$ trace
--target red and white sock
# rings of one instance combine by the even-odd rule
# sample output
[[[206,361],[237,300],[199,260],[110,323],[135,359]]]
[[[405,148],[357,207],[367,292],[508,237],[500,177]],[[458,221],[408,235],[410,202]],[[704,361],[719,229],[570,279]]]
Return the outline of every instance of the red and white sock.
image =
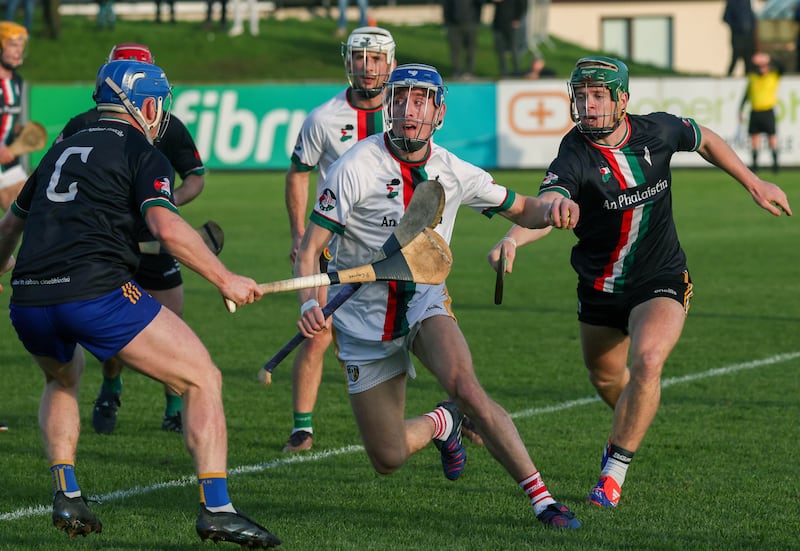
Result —
[[[540,473],[537,471],[523,480],[519,481],[519,485],[530,499],[534,510],[534,514],[538,516],[550,504],[555,503],[555,499],[551,495],[543,481]]]
[[[446,408],[439,406],[434,411],[424,414],[424,416],[432,420],[434,424],[434,430],[433,439],[446,440],[450,435],[453,429],[453,419],[451,413]]]

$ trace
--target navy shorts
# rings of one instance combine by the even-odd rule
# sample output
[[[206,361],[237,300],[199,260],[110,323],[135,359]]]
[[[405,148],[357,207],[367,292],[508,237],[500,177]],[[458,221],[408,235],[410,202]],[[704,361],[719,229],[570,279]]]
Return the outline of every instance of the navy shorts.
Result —
[[[28,352],[34,355],[52,357],[63,363],[69,362],[73,357],[76,345],[80,344],[103,363],[123,348],[153,320],[161,309],[161,305],[150,295],[146,293],[132,280],[116,290],[95,299],[45,306],[26,306],[10,305],[10,318],[20,340]]]
[[[173,289],[182,285],[182,278],[178,261],[170,255],[166,254],[159,254],[155,255],[143,254],[140,259],[139,267],[134,275],[134,279],[144,288],[149,290],[158,291]]]
[[[628,322],[631,311],[636,306],[654,298],[662,297],[671,298],[677,301],[682,305],[684,312],[688,313],[693,292],[693,286],[687,270],[679,274],[662,276],[630,291],[619,293],[606,293],[584,285],[578,285],[578,320],[591,325],[619,328],[624,334],[628,334]]]

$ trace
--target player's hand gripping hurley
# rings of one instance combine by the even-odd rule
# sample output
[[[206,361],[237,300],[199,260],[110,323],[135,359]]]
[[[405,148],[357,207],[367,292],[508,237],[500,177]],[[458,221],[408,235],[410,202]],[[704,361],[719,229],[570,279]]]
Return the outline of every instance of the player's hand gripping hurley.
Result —
[[[375,255],[374,261],[377,262],[395,254],[410,243],[426,228],[433,228],[440,223],[445,199],[443,188],[439,182],[431,180],[421,182],[417,185],[407,208],[397,227],[394,232]],[[271,384],[272,372],[278,364],[296,348],[306,338],[299,332],[274,355],[263,367],[259,372],[259,379],[265,386]],[[361,283],[351,283],[342,286],[338,293],[326,304],[322,311],[326,319],[361,287]]]

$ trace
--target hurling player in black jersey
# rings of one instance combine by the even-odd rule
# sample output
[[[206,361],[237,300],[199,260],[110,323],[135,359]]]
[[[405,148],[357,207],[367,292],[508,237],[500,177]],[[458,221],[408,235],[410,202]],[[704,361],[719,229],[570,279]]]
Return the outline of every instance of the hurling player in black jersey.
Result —
[[[168,120],[163,134],[155,145],[167,158],[182,180],[182,184],[174,190],[174,203],[179,207],[188,203],[200,194],[204,186],[204,166],[192,137],[182,122],[172,114]],[[158,254],[143,254],[133,279],[162,304],[182,317],[184,302],[184,294],[179,263],[169,254],[163,252]],[[121,372],[123,365],[118,358],[111,358],[103,364],[103,382],[93,408],[92,425],[98,433],[112,433],[116,425],[122,387]],[[162,430],[182,433],[182,398],[165,385],[166,406],[162,420]],[[154,59],[147,45],[133,43],[123,43],[113,46],[107,61],[128,59],[154,64]],[[100,119],[100,112],[94,108],[72,118],[55,141],[59,142]],[[139,238],[143,243],[154,239],[145,228]]]
[[[538,192],[544,200],[561,194],[579,203],[581,216],[574,231],[579,240],[572,250],[571,263],[578,275],[579,322],[583,357],[592,382],[602,399],[614,409],[613,423],[603,455],[601,478],[588,497],[590,503],[602,507],[616,507],[629,465],[659,407],[661,374],[665,361],[681,335],[693,290],[684,253],[679,242],[672,212],[670,160],[677,151],[696,152],[712,164],[726,171],[750,193],[756,204],[775,216],[791,212],[786,195],[778,186],[762,180],[748,168],[720,136],[695,121],[661,112],[644,115],[628,114],[629,76],[625,64],[613,58],[595,56],[580,59],[570,77],[569,88],[574,127],[562,140],[556,159],[552,162]],[[517,247],[547,235],[549,229],[529,230],[514,226],[489,254],[490,265],[497,267],[501,242],[507,244],[507,272],[511,271]]]
[[[222,377],[202,342],[180,317],[143,290],[132,277],[139,262],[138,237],[142,224],[182,263],[215,285],[223,296],[242,306],[260,298],[261,292],[255,280],[230,272],[205,245],[199,234],[177,214],[172,187],[174,172],[167,158],[152,145],[169,114],[170,86],[162,70],[153,64],[127,60],[110,62],[99,69],[94,99],[102,116],[97,122],[55,145],[47,152],[0,223],[0,266],[5,266],[18,241],[22,239],[11,281],[10,317],[19,338],[44,373],[46,385],[40,402],[39,421],[54,483],[53,524],[73,536],[102,530],[102,524],[88,507],[76,479],[75,464],[80,427],[78,391],[85,363],[84,348],[101,361],[117,355],[126,365],[166,385],[185,397],[184,440],[194,460],[199,485],[201,505],[195,527],[201,539],[229,541],[252,547],[274,547],[280,541],[267,530],[235,511],[227,491],[227,433],[221,393]]]

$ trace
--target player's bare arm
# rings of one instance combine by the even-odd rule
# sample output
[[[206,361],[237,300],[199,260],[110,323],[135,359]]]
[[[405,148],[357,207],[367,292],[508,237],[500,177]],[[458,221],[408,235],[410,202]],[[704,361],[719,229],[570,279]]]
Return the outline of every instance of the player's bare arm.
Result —
[[[145,220],[150,231],[177,260],[206,279],[218,288],[224,297],[231,300],[238,306],[251,303],[261,298],[263,293],[253,279],[230,272],[214,254],[207,247],[198,233],[176,213],[164,207],[154,206],[146,211]]]
[[[575,202],[558,193],[549,192],[536,197],[517,195],[513,204],[508,210],[501,212],[501,215],[515,223],[526,228],[537,229],[552,226],[559,229],[574,229],[577,224],[579,216],[579,207]]]
[[[697,152],[708,162],[724,170],[739,182],[751,195],[756,204],[778,217],[784,212],[791,217],[792,213],[785,193],[779,186],[761,179],[747,167],[735,152],[718,134],[706,127],[701,126],[702,140]]]
[[[504,248],[506,259],[506,273],[512,273],[517,249],[529,243],[531,243],[545,237],[551,232],[553,226],[548,226],[544,228],[534,229],[526,228],[515,224],[498,242],[489,252],[487,256],[487,261],[494,271],[496,271],[500,258],[500,249]]]
[[[182,206],[194,200],[203,190],[205,182],[203,174],[190,173],[184,178],[180,186],[175,189],[173,195],[176,206]]]
[[[17,216],[10,209],[0,220],[0,276],[13,269],[15,262],[13,254],[22,233],[24,227],[25,221]]]
[[[295,165],[291,164],[287,173],[285,182],[285,202],[290,224],[290,230],[292,238],[292,247],[289,257],[291,262],[294,263],[298,248],[305,232],[305,223],[309,191],[310,173],[297,170]]]
[[[299,277],[319,273],[319,257],[322,252],[329,242],[333,235],[330,231],[311,222],[308,227],[301,242],[294,265],[294,276]],[[328,326],[317,301],[318,297],[318,291],[315,287],[298,291],[298,297],[301,307],[301,316],[297,324],[298,328],[306,338],[312,338],[316,333],[325,330]]]

